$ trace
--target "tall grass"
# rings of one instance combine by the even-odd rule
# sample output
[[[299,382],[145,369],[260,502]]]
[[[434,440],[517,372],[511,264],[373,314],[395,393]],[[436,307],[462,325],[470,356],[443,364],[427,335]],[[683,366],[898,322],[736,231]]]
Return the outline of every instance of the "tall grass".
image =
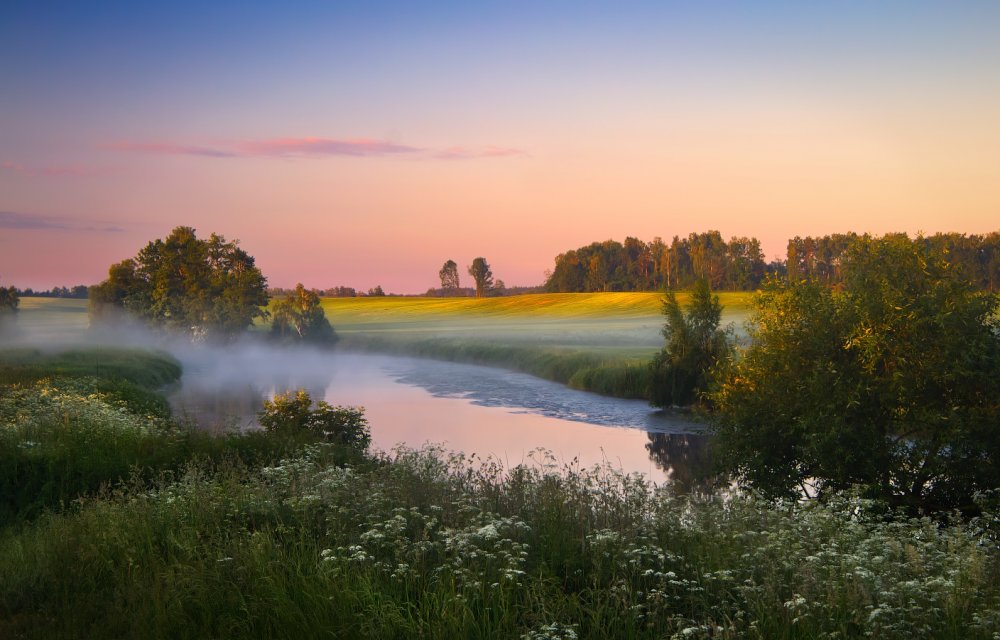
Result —
[[[215,437],[175,425],[167,415],[143,412],[126,399],[97,388],[108,379],[65,376],[2,388],[0,410],[0,638],[202,638],[207,637],[342,638],[995,638],[1000,632],[1000,512],[988,506],[977,520],[950,522],[902,518],[849,495],[821,504],[774,504],[748,497],[684,497],[608,467],[559,466],[541,451],[530,464],[511,468],[433,448],[367,455],[342,445],[321,443],[305,429]]]
[[[174,479],[166,477],[152,489],[139,482],[85,501],[75,512],[49,515],[25,527],[0,533],[0,637],[159,637],[704,638],[991,638],[1000,631],[1000,576],[995,519],[941,526],[930,521],[866,516],[869,505],[848,497],[823,505],[768,504],[751,498],[713,499],[681,498],[609,469],[556,468],[542,456],[536,465],[503,469],[494,461],[477,462],[435,450],[400,450],[370,462],[346,466],[330,463],[330,446],[315,446],[277,465],[255,470],[238,464],[210,469],[192,464]]]

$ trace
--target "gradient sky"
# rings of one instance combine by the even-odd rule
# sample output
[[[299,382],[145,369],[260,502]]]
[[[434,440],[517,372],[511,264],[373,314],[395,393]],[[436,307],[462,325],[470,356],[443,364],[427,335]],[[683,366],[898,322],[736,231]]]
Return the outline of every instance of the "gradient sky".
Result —
[[[275,286],[350,286],[416,293],[438,285],[437,271],[448,258],[464,267],[481,254],[508,285],[541,283],[556,254],[592,241],[633,235],[646,240],[711,229],[761,238],[769,259],[783,254],[787,237],[844,231],[985,232],[1000,229],[1000,2],[650,2],[356,3],[47,2],[13,0],[0,7],[0,283],[37,288],[98,282],[109,267],[180,224],[238,239]]]

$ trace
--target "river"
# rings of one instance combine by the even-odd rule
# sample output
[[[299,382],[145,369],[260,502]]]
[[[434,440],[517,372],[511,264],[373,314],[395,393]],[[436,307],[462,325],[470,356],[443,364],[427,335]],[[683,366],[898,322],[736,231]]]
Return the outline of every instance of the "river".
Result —
[[[396,356],[255,347],[238,349],[191,349],[177,353],[185,368],[180,387],[170,397],[175,413],[211,430],[255,428],[255,416],[264,398],[288,389],[305,388],[316,398],[340,405],[363,406],[370,423],[374,447],[386,451],[399,444],[415,448],[429,443],[480,457],[494,457],[508,467],[522,463],[535,464],[540,460],[540,450],[549,452],[558,466],[607,464],[622,471],[642,473],[655,482],[696,483],[707,462],[706,442],[697,425],[684,417],[655,411],[643,401],[615,399],[573,389],[525,374],[497,368]]]

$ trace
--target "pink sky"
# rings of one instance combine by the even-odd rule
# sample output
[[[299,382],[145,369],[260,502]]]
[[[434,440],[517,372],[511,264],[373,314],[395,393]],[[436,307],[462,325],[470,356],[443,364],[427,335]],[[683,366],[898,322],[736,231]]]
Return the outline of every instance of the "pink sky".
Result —
[[[991,4],[950,11],[925,5],[849,3],[835,13],[815,8],[753,14],[733,5],[727,13],[672,7],[627,9],[605,16],[586,9],[552,22],[554,32],[515,15],[423,14],[385,23],[369,14],[335,16],[341,22],[289,22],[284,14],[208,17],[197,27],[123,13],[92,24],[15,15],[9,34],[0,27],[0,56],[23,63],[0,67],[0,79],[12,96],[0,121],[0,283],[37,288],[99,282],[110,264],[133,255],[147,242],[181,224],[239,239],[275,286],[350,286],[413,294],[438,284],[437,271],[448,258],[464,267],[481,254],[508,285],[541,283],[556,254],[590,242],[633,235],[646,240],[709,230],[761,238],[768,259],[782,256],[788,237],[836,232],[990,232],[1000,227],[1000,36]],[[365,24],[333,38],[323,24]],[[40,34],[67,49],[38,50]],[[105,48],[82,46],[105,31]]]

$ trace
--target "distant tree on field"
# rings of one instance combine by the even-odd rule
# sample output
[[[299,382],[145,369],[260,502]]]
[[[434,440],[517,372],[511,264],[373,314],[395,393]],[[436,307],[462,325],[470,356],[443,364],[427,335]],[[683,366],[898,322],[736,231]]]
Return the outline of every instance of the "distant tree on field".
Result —
[[[13,314],[18,311],[19,301],[18,290],[13,286],[4,287],[0,284],[0,314]]]
[[[289,295],[277,301],[271,310],[272,318],[271,335],[279,340],[331,345],[337,341],[338,337],[323,311],[318,291],[307,289],[299,282],[294,291]]]
[[[455,295],[460,289],[459,275],[457,265],[454,261],[449,259],[444,264],[439,272],[442,290],[444,295]]]
[[[367,293],[368,296],[381,297],[386,295],[380,285],[376,285],[374,288],[370,288]]]
[[[468,268],[468,271],[475,281],[476,297],[483,297],[493,286],[493,275],[490,267],[484,257],[476,257]]]
[[[18,306],[20,301],[16,287],[12,286],[5,287],[0,284],[0,333],[4,332],[8,325],[12,325],[16,321],[16,317],[18,310]]]
[[[119,312],[137,318],[153,327],[186,332],[195,337],[229,338],[250,327],[255,319],[268,316],[263,308],[267,303],[266,279],[255,265],[254,258],[238,247],[238,242],[227,242],[224,237],[213,233],[208,240],[197,239],[193,227],[177,227],[164,239],[148,243],[135,257],[110,266],[108,279],[90,289],[91,316],[99,320]]]

